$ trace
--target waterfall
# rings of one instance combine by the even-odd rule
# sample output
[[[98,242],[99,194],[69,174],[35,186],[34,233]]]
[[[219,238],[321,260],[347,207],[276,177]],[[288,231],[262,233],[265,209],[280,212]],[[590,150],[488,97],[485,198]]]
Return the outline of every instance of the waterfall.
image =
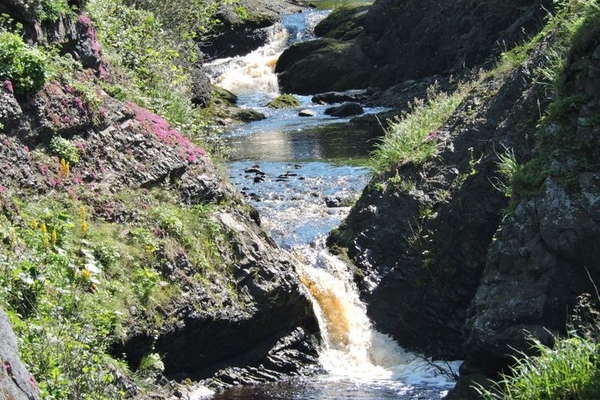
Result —
[[[312,38],[312,30],[317,23],[325,17],[327,13],[322,11],[311,11],[287,16],[280,22],[266,28],[267,40],[265,45],[246,55],[216,60],[205,65],[212,83],[228,90],[239,96],[250,94],[263,93],[273,96],[278,94],[279,88],[276,75],[274,71],[277,60],[283,51],[291,44],[298,41]]]
[[[268,93],[278,93],[278,87],[277,79],[274,73],[274,67],[280,54],[285,49],[288,38],[288,33],[280,22],[268,28],[268,40],[266,45],[246,55],[222,59],[206,64],[208,70],[212,81],[216,85],[222,87],[236,94],[253,93],[257,92]]]
[[[365,306],[359,298],[359,293],[347,264],[329,252],[324,245],[324,239],[320,238],[315,245],[298,247],[297,257],[303,262],[301,269],[297,272],[301,281],[309,292],[319,324],[323,341],[320,351],[320,362],[330,375],[363,381],[382,380],[392,380],[422,386],[443,387],[452,386],[452,379],[442,371],[455,373],[458,369],[459,361],[449,362],[433,362],[403,349],[392,338],[377,331],[373,326],[367,315]]]
[[[447,363],[435,363],[401,348],[392,338],[377,331],[369,319],[348,265],[325,249],[324,235],[341,221],[348,211],[347,207],[326,207],[325,196],[347,198],[351,194],[357,195],[367,182],[365,171],[355,166],[335,165],[310,158],[302,159],[297,158],[298,151],[287,154],[285,147],[302,149],[301,133],[310,124],[326,124],[328,116],[305,118],[298,117],[296,111],[281,110],[269,111],[264,108],[265,99],[279,94],[274,68],[277,58],[290,43],[307,37],[297,26],[313,25],[326,14],[302,13],[269,29],[270,40],[265,46],[245,56],[216,61],[208,65],[213,83],[231,91],[240,97],[239,106],[257,108],[268,113],[267,119],[242,126],[229,132],[232,142],[243,148],[255,150],[251,156],[229,163],[233,183],[249,194],[249,202],[260,211],[264,229],[269,230],[279,245],[292,251],[302,263],[296,272],[311,298],[323,338],[319,354],[320,363],[328,373],[323,379],[337,379],[354,382],[358,381],[375,394],[392,390],[395,400],[397,395],[408,396],[416,386],[418,393],[429,393],[435,398],[441,398],[443,392],[455,384],[442,370],[457,371],[459,362]],[[264,176],[258,183],[252,181],[244,170],[259,163]],[[285,154],[284,158],[265,159],[263,147]],[[328,138],[317,135],[315,142],[307,142],[317,149]],[[337,392],[331,397],[323,393],[316,397],[320,399],[339,398]],[[345,130],[344,141],[352,140]],[[358,398],[375,399],[366,395]],[[295,27],[290,35],[289,25]]]
[[[346,264],[323,248],[317,251],[313,248],[311,265],[305,265],[298,273],[301,281],[310,293],[321,330],[323,341],[320,357],[321,363],[330,374],[354,377],[393,378],[393,367],[415,361],[415,356],[403,350],[391,338],[376,331],[368,318],[364,304],[360,301],[357,289],[353,283],[350,271]]]

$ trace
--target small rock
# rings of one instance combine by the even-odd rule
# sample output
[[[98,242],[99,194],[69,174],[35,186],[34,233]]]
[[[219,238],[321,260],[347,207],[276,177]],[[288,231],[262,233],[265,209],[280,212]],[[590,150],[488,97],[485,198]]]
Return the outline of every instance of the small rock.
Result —
[[[356,103],[346,103],[339,106],[327,108],[325,111],[325,115],[330,115],[336,117],[344,117],[363,114],[364,110],[360,104]]]
[[[298,116],[303,117],[311,117],[316,116],[316,112],[314,110],[310,109],[302,109],[298,114]]]

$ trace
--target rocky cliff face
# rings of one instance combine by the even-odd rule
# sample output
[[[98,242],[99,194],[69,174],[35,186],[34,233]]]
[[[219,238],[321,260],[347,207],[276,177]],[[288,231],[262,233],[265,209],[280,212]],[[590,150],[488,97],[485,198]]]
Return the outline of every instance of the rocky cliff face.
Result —
[[[566,82],[559,99],[553,98],[544,85],[541,71],[548,67],[547,47],[555,38],[551,34],[539,43],[535,51],[514,69],[481,78],[446,123],[433,135],[439,150],[437,157],[421,165],[401,163],[383,176],[375,177],[340,228],[329,236],[332,247],[344,250],[358,269],[356,276],[370,315],[378,329],[391,335],[403,345],[437,357],[466,357],[463,374],[479,371],[492,374],[510,363],[510,355],[529,348],[526,338],[529,332],[548,344],[552,341],[551,333],[564,332],[567,317],[581,293],[595,293],[594,284],[600,277],[595,261],[598,255],[593,244],[599,233],[598,127],[594,120],[600,110],[598,104],[599,38],[596,27],[589,27],[589,33],[569,54],[564,73]],[[503,179],[499,172],[499,156],[509,149],[528,172],[510,202],[498,188]],[[544,124],[540,125],[541,110],[547,110]]]
[[[143,356],[151,352],[161,353],[165,375],[175,378],[209,378],[224,366],[237,366],[240,370],[219,372],[214,388],[220,388],[228,384],[262,382],[297,373],[316,364],[315,344],[318,339],[318,329],[309,300],[294,271],[297,261],[278,247],[262,229],[257,213],[247,206],[225,180],[219,168],[205,151],[162,118],[133,103],[124,103],[106,94],[100,87],[100,81],[106,77],[95,62],[79,73],[74,81],[50,81],[38,92],[30,96],[15,96],[11,82],[6,80],[0,90],[0,166],[3,175],[0,184],[0,200],[2,212],[13,217],[18,208],[11,199],[18,198],[30,201],[62,194],[85,205],[90,219],[122,226],[123,233],[131,232],[148,206],[149,193],[156,188],[168,194],[163,201],[188,206],[211,206],[215,211],[209,216],[221,265],[211,266],[222,273],[206,273],[184,249],[170,251],[161,247],[148,262],[148,266],[166,283],[175,284],[181,292],[178,297],[151,309],[131,308],[127,319],[125,340],[112,345],[116,357],[124,356],[133,369],[138,367]],[[61,42],[75,41],[72,54],[79,60],[86,56],[75,51],[85,48],[100,61],[97,41],[88,47],[92,26],[88,18],[83,15],[72,24],[74,36],[62,37]],[[64,162],[70,152],[77,152],[77,160],[68,165]],[[123,201],[125,191],[139,200],[134,203]],[[165,322],[157,325],[147,321],[158,317]],[[155,232],[161,231],[157,223]]]
[[[39,395],[35,379],[26,369],[19,357],[18,352],[17,339],[11,327],[9,319],[4,310],[0,309],[0,337],[2,337],[2,341],[0,341],[0,359],[2,363],[0,367],[0,396],[5,399],[20,400],[32,400],[39,399]]]
[[[489,57],[526,39],[540,27],[545,13],[541,6],[550,7],[550,1],[513,0],[504,2],[468,0],[451,2],[378,0],[370,8],[360,7],[342,8],[332,13],[316,32],[323,37],[317,40],[293,45],[283,53],[278,62],[276,70],[283,91],[301,94],[311,94],[328,91],[365,88],[369,86],[389,87],[409,79],[416,79],[438,74],[446,74],[479,65]]]

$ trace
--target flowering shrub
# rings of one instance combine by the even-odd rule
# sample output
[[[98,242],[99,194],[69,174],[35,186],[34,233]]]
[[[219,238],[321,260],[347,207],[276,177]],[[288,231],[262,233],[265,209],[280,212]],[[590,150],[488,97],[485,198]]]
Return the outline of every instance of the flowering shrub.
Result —
[[[17,94],[26,94],[34,92],[40,89],[44,84],[46,76],[46,60],[42,53],[37,50],[26,45],[20,36],[14,33],[5,32],[0,34],[0,81],[4,81],[4,86],[8,91],[13,90]]]
[[[205,155],[205,151],[193,143],[176,129],[169,125],[169,123],[161,117],[141,107],[134,103],[130,103],[129,106],[135,114],[136,120],[157,136],[161,142],[178,146],[183,149],[187,161],[191,164],[197,163],[201,157]]]

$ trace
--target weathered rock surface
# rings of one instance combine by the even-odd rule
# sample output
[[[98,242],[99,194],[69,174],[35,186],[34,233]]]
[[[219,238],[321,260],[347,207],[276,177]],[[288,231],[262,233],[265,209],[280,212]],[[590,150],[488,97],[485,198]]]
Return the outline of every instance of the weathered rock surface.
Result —
[[[292,1],[282,1],[270,0],[266,1],[250,0],[242,0],[234,4],[228,3],[223,5],[216,16],[221,22],[214,30],[209,39],[200,44],[203,53],[212,58],[231,57],[246,54],[265,44],[268,38],[267,28],[279,20],[280,15],[287,13],[301,12],[301,7]],[[244,10],[244,17],[235,9],[241,6]]]
[[[432,135],[440,150],[439,157],[419,167],[410,164],[400,165],[380,179],[383,185],[369,185],[339,230],[330,236],[330,244],[341,245],[361,271],[357,279],[370,316],[378,329],[393,336],[402,345],[437,357],[454,358],[463,356],[464,330],[468,307],[476,292],[485,266],[486,253],[502,217],[502,210],[507,204],[506,199],[491,183],[498,179],[496,150],[505,146],[521,150],[524,158],[536,128],[531,115],[544,100],[541,89],[532,85],[532,76],[536,63],[531,62],[503,79],[487,81],[481,93],[475,93],[464,102],[451,120]],[[408,189],[400,189],[387,179],[397,175],[408,184]],[[473,114],[464,113],[470,109],[478,110]]]
[[[600,88],[595,84],[600,76],[600,57],[597,53],[598,39],[597,34],[571,54],[567,70],[565,95],[580,95],[581,104],[570,109],[566,116],[543,127],[543,139],[536,151],[547,154],[551,168],[557,173],[546,178],[537,194],[524,198],[500,226],[489,249],[483,278],[470,308],[467,323],[468,338],[465,347],[469,356],[464,369],[488,371],[487,365],[509,363],[507,356],[515,350],[527,350],[526,331],[548,344],[554,341],[549,332],[564,332],[567,315],[572,313],[577,301],[577,296],[584,293],[594,294],[600,274],[597,260],[600,254],[596,243],[600,234],[600,168],[597,161],[600,150],[600,130],[597,124],[590,123],[592,117],[600,112]]]
[[[330,107],[325,110],[325,114],[335,117],[347,117],[352,116],[359,115],[364,113],[364,109],[360,104],[352,102],[348,102],[350,103],[345,103],[339,106]]]
[[[447,74],[463,68],[471,68],[501,50],[500,46],[510,47],[532,35],[542,24],[542,19],[546,12],[541,6],[550,7],[549,1],[527,0],[494,1],[466,0],[447,2],[413,0],[409,1],[379,0],[367,9],[363,7],[343,7],[320,24],[315,31],[323,37],[317,40],[293,45],[282,54],[275,68],[283,91],[300,94],[313,94],[321,92],[376,87],[389,87],[409,79],[417,79],[437,74]]]
[[[330,235],[329,244],[346,252],[359,270],[356,277],[369,314],[378,329],[391,335],[404,346],[437,357],[466,359],[461,372],[481,380],[484,374],[495,374],[511,362],[511,355],[530,350],[526,335],[531,334],[547,344],[552,343],[552,334],[564,332],[568,316],[581,293],[595,293],[594,283],[600,279],[596,260],[600,255],[594,244],[600,235],[600,167],[597,161],[600,150],[600,130],[592,119],[600,113],[598,79],[600,75],[599,39],[596,34],[572,52],[566,70],[564,96],[579,99],[571,106],[563,108],[554,122],[539,126],[540,110],[545,110],[551,100],[538,75],[546,62],[544,40],[531,57],[509,73],[490,76],[480,83],[481,87],[470,93],[448,121],[440,129],[430,133],[427,140],[436,140],[439,156],[421,166],[403,162],[371,182],[341,227]],[[514,199],[509,212],[507,198],[497,188],[502,178],[498,172],[499,155],[509,149],[521,165],[533,158],[546,160],[533,175],[547,168],[553,172]],[[468,393],[468,383],[459,386]]]
[[[36,382],[32,375],[28,372],[19,357],[18,352],[17,339],[13,331],[8,317],[4,311],[0,308],[0,389],[0,397],[9,400],[32,400],[39,399],[39,395]]]

